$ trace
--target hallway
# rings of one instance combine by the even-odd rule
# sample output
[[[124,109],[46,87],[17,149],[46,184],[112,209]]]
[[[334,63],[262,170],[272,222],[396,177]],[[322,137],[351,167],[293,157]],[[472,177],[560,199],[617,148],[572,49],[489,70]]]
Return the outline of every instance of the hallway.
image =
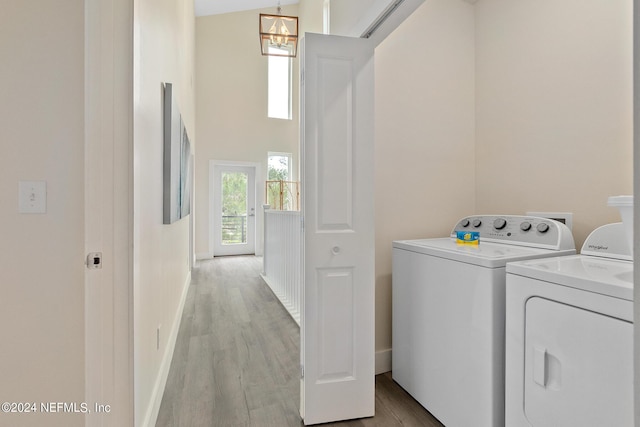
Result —
[[[226,426],[245,426],[278,427],[303,425],[298,415],[299,399],[299,328],[259,276],[262,269],[262,259],[251,256],[217,258],[198,262],[193,272],[172,362],[157,422],[155,427]],[[389,373],[376,376],[376,414],[375,418],[328,424],[351,426],[442,426],[431,415],[391,380]]]

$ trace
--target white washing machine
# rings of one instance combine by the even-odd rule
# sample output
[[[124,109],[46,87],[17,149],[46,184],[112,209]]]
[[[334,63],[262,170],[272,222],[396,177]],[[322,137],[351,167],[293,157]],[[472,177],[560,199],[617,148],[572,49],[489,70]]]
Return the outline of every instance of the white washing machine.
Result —
[[[626,231],[621,222],[598,228],[588,236],[579,255],[541,260],[517,262],[507,265],[506,322],[506,425],[510,427],[572,427],[633,426],[633,262]]]
[[[510,261],[575,254],[574,242],[570,230],[563,224],[542,217],[504,216],[474,216],[463,219],[454,228],[450,237],[393,242],[392,333],[392,378],[447,427],[498,427],[504,425],[504,328],[506,263]],[[459,244],[456,239],[457,231],[474,231],[480,234],[479,245]]]

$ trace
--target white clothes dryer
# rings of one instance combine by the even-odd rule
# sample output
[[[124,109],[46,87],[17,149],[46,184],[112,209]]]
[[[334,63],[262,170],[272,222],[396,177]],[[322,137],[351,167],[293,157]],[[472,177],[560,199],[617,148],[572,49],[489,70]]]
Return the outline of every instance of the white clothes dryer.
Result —
[[[498,216],[488,215],[467,217],[458,222],[449,237],[432,239],[393,241],[392,310],[392,378],[447,427],[499,427],[504,425],[504,331],[506,262],[511,261],[575,254],[574,242],[570,231],[564,224],[544,218],[517,216]],[[474,231],[480,234],[479,245],[458,244],[456,237],[458,231]]]
[[[588,236],[582,248],[581,255],[511,263],[507,264],[506,295],[506,394],[505,409],[506,425],[510,427],[572,427],[633,426],[633,261],[622,222],[598,228]]]

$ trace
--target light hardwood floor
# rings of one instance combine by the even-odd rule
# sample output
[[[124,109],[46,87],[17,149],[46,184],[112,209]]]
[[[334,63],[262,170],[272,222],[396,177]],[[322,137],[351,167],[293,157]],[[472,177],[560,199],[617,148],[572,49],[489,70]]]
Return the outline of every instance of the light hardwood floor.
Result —
[[[164,393],[156,427],[237,426],[281,427],[302,425],[299,415],[299,329],[259,275],[262,268],[262,259],[251,256],[217,258],[199,262],[193,272],[167,383]],[[392,380],[390,373],[376,376],[376,415],[372,418],[325,424],[343,426],[443,426]]]

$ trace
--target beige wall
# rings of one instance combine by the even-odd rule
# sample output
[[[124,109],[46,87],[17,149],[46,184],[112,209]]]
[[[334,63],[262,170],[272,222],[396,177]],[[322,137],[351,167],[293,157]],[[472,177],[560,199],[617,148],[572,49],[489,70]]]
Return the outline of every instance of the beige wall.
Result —
[[[136,0],[134,13],[134,265],[134,361],[136,426],[154,420],[163,391],[163,379],[168,369],[173,348],[170,338],[181,315],[180,309],[183,293],[188,285],[189,271],[189,216],[170,225],[163,225],[163,161],[162,82],[173,83],[174,93],[194,150],[196,146],[194,80],[195,23],[192,0]],[[160,348],[157,350],[156,335],[160,326]]]
[[[84,171],[84,8],[82,0],[63,0],[52,2],[40,2],[37,6],[18,0],[3,1],[0,17],[0,49],[3,59],[0,64],[0,190],[3,202],[0,211],[0,325],[4,326],[0,347],[0,393],[3,402],[84,402]],[[0,414],[0,424],[16,426],[83,426],[84,418],[75,414]],[[18,184],[20,180],[47,181],[47,214],[18,214]]]
[[[331,12],[331,34],[356,37],[360,37],[367,28],[393,3],[393,0],[331,0],[330,6]]]
[[[523,214],[527,211],[565,211],[574,212],[574,233],[578,250],[588,233],[602,224],[619,221],[618,211],[606,205],[607,196],[632,193],[632,0],[613,2],[568,0],[560,2],[550,0],[542,1],[480,0],[473,6],[465,1],[427,1],[376,50],[376,348],[379,352],[391,346],[391,240],[447,235],[456,219],[469,214],[496,213]]]
[[[331,26],[330,30],[331,34],[347,36],[359,37],[364,29],[369,25],[384,8],[384,3],[389,3],[385,0],[330,0],[330,6]],[[365,24],[362,22],[368,18]]]
[[[617,210],[606,206],[607,196],[632,193],[632,1],[570,0],[528,0],[515,2],[511,0],[480,0],[476,5],[477,86],[476,105],[477,121],[476,196],[478,213],[522,213],[529,211],[568,211],[574,213],[574,235],[579,249],[586,236],[599,225],[620,221]]]
[[[324,0],[303,0],[298,4],[299,28],[301,36],[303,36],[305,32],[319,33],[323,33]]]
[[[257,251],[261,253],[262,239],[262,208],[267,168],[267,152],[272,151],[293,153],[293,159],[298,159],[298,80],[298,57],[293,60],[293,120],[271,119],[267,117],[267,58],[261,55],[258,34],[258,13],[275,13],[274,7],[268,9],[200,17],[196,21],[196,61],[197,89],[196,98],[198,149],[196,160],[196,252],[200,258],[212,256],[210,251],[209,218],[213,217],[209,209],[209,160],[259,163],[261,167],[260,176],[255,177],[258,181],[257,202]],[[297,5],[282,7],[282,13],[286,15],[297,15]]]
[[[449,233],[454,220],[475,212],[474,81],[474,7],[462,1],[432,0],[426,2],[376,49],[375,67],[376,79],[376,182],[376,350],[382,351],[391,347],[391,249],[393,240],[429,237],[440,237]]]

